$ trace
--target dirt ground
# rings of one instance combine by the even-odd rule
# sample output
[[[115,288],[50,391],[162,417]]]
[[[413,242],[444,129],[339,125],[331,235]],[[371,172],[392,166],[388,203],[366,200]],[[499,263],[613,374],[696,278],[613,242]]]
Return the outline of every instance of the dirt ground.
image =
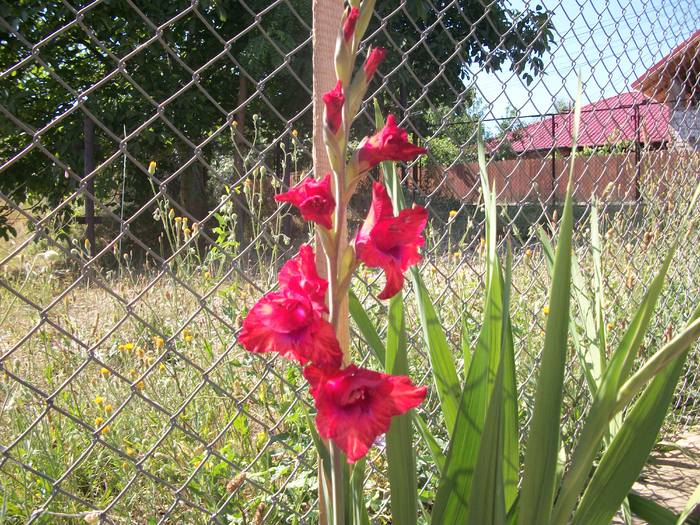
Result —
[[[675,438],[667,439],[661,442],[652,454],[638,481],[633,485],[633,490],[637,493],[653,500],[678,514],[683,510],[688,499],[700,482],[700,428],[696,428]],[[694,510],[693,516],[700,516],[700,506]],[[646,523],[640,520],[634,524],[641,524]]]

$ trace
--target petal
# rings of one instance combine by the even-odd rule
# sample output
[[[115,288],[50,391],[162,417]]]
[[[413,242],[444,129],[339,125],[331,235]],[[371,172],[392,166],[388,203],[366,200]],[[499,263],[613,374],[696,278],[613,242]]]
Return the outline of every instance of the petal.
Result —
[[[283,289],[287,289],[297,294],[306,295],[313,304],[314,308],[320,312],[326,312],[325,297],[328,285],[327,281],[319,276],[316,269],[316,262],[314,252],[310,245],[305,244],[300,247],[298,255],[286,262],[280,270],[278,277],[279,286]]]
[[[403,414],[409,410],[415,408],[422,403],[426,396],[427,392],[427,387],[423,386],[417,387],[413,385],[409,377],[405,376],[393,376],[389,375],[385,380],[390,384],[392,388],[389,396],[393,404],[393,411],[394,415],[398,415]]]
[[[404,281],[404,277],[400,267],[396,263],[392,262],[393,263],[383,266],[386,280],[384,288],[378,297],[381,300],[389,299],[401,291]]]
[[[342,365],[343,355],[333,327],[328,321],[318,316],[316,320],[310,325],[298,342],[298,348],[297,352],[306,360],[311,362],[321,369],[336,370]]]

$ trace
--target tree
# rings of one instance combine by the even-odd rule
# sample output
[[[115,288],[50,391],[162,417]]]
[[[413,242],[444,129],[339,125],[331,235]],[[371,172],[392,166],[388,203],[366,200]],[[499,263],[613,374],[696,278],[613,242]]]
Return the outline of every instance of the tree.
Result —
[[[83,14],[80,23],[61,0],[19,1],[0,4],[0,15],[13,27],[0,32],[0,71],[13,71],[0,82],[4,118],[0,124],[0,159],[17,159],[0,175],[0,190],[16,203],[50,210],[75,191],[79,181],[65,175],[61,163],[77,174],[84,173],[85,149],[84,125],[87,111],[101,121],[95,128],[95,165],[112,158],[95,179],[94,192],[101,202],[116,209],[121,197],[122,158],[117,154],[123,135],[130,136],[125,151],[144,166],[152,159],[158,162],[157,178],[179,173],[166,189],[171,198],[180,202],[197,218],[205,214],[208,172],[203,161],[180,168],[197,154],[211,163],[212,158],[234,151],[229,133],[221,133],[199,152],[193,149],[230,121],[232,111],[238,126],[235,137],[241,150],[251,138],[251,115],[260,115],[259,139],[268,142],[286,132],[291,119],[302,137],[310,134],[309,92],[311,84],[310,1],[290,0],[271,5],[268,0],[202,0],[193,6],[190,0],[140,0],[136,10],[128,3],[106,0]],[[506,1],[491,2],[485,14],[481,0],[446,1],[409,0],[401,10],[399,0],[376,2],[380,18],[390,16],[385,27],[372,36],[372,44],[391,48],[382,70],[390,73],[384,99],[399,111],[415,101],[411,117],[415,131],[426,136],[432,128],[428,118],[412,118],[439,107],[469,106],[474,96],[464,85],[472,64],[483,65],[488,72],[508,66],[528,81],[543,72],[543,57],[553,40],[551,14],[539,6],[519,12],[504,7]],[[149,178],[127,162],[126,206],[136,210],[150,196]],[[57,35],[38,48],[38,54],[32,59],[32,45],[58,31]],[[32,135],[59,117],[61,121],[48,127],[32,147]],[[0,235],[9,231],[0,206]],[[375,16],[368,35],[378,30],[380,22]],[[76,96],[90,89],[84,101]],[[51,161],[43,148],[60,162]],[[366,120],[366,131],[371,131],[371,121]]]
[[[0,176],[0,190],[17,203],[34,205],[43,210],[55,207],[76,189],[78,181],[65,175],[61,163],[79,175],[84,172],[84,121],[88,112],[100,120],[95,132],[97,165],[118,151],[120,138],[135,133],[126,146],[129,154],[144,165],[156,159],[161,178],[174,173],[196,154],[194,148],[227,122],[227,116],[258,90],[262,91],[234,115],[239,122],[237,137],[244,142],[251,131],[245,126],[246,114],[261,114],[269,136],[277,136],[308,104],[308,96],[289,96],[290,89],[299,92],[311,84],[311,52],[309,36],[310,5],[304,0],[290,0],[268,11],[256,21],[255,14],[270,6],[265,0],[247,0],[248,11],[236,0],[203,1],[185,17],[174,18],[192,6],[189,0],[139,2],[139,11],[122,2],[105,2],[84,14],[83,20],[41,46],[36,59],[29,60],[32,45],[76,18],[59,0],[38,3],[21,0],[13,5],[1,4],[0,15],[11,24],[12,30],[0,34],[0,71],[15,69],[0,85],[0,92],[8,118],[0,121],[0,159],[11,159],[32,144],[32,134],[78,104],[77,95],[92,87],[82,105],[41,136],[41,146],[61,162],[54,162],[36,146],[22,155]],[[205,214],[206,165],[195,161],[168,186],[168,192],[197,218]],[[108,206],[114,206],[122,170],[122,156],[101,170],[95,181],[95,195]],[[150,188],[146,175],[129,164],[125,198],[135,208],[148,199]],[[229,133],[222,133],[199,153],[207,159],[233,150]],[[0,223],[0,234],[7,234],[9,225]]]

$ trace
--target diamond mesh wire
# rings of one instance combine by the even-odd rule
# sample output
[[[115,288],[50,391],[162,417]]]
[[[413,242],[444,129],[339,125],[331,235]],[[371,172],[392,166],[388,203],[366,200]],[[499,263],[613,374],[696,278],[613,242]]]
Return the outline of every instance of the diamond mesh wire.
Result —
[[[12,522],[49,522],[74,519],[112,523],[315,523],[316,456],[306,426],[311,404],[299,371],[278,359],[247,356],[235,342],[242,317],[258,296],[274,286],[276,270],[312,234],[299,218],[270,197],[311,174],[311,10],[302,0],[139,1],[135,0],[43,0],[0,5],[0,237],[0,483],[4,489],[0,514]],[[478,124],[486,130],[490,174],[499,191],[501,237],[514,245],[513,309],[522,423],[528,424],[544,323],[548,275],[536,229],[554,233],[565,187],[571,144],[571,112],[579,71],[583,84],[582,151],[574,170],[579,261],[585,278],[592,279],[587,221],[595,199],[602,220],[607,329],[612,346],[629,322],[630,305],[638,302],[674,237],[698,176],[700,12],[695,1],[547,2],[398,0],[379,4],[363,46],[382,44],[390,50],[358,118],[357,140],[373,128],[372,98],[397,115],[416,141],[429,147],[429,157],[400,168],[408,199],[426,206],[432,215],[421,269],[458,360],[478,334],[483,287],[482,228],[475,157]],[[698,300],[697,226],[679,251],[644,351],[652,352],[680,325]],[[697,351],[691,355],[667,425],[669,434],[697,424]],[[573,356],[567,369],[563,427],[566,445],[575,436],[589,401],[582,371]],[[381,441],[369,457],[366,486],[373,523],[388,519]],[[407,298],[412,379],[430,385],[429,362],[409,288]],[[381,317],[387,306],[375,298],[382,276],[363,268],[355,290],[371,316]],[[442,441],[440,414],[432,391],[421,413]],[[435,476],[417,444],[421,488],[434,489]],[[351,231],[368,207],[362,190],[351,204]],[[374,366],[365,341],[353,334],[357,359]]]

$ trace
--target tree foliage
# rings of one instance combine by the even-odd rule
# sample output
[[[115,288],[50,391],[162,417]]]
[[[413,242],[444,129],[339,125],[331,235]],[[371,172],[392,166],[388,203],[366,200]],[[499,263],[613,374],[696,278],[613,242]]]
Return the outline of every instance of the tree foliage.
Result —
[[[119,205],[124,166],[120,146],[144,166],[156,159],[160,179],[178,173],[166,190],[179,202],[206,187],[207,169],[200,161],[180,169],[196,155],[210,163],[215,157],[233,152],[230,134],[220,132],[215,139],[206,140],[236,118],[242,144],[251,132],[251,115],[260,114],[262,141],[268,141],[288,130],[290,120],[302,137],[310,134],[309,92],[311,83],[310,1],[290,0],[272,5],[266,0],[201,0],[197,5],[187,0],[104,0],[84,12],[79,19],[61,0],[21,1],[0,4],[0,14],[13,28],[0,27],[0,88],[5,116],[0,123],[0,159],[16,159],[0,176],[0,190],[15,203],[51,209],[77,190],[78,182],[63,167],[81,176],[84,171],[83,124],[87,112],[100,121],[96,127],[96,165],[102,166],[95,180],[95,194],[107,207]],[[389,89],[382,91],[390,107],[413,108],[411,119],[419,133],[430,133],[430,115],[415,120],[412,116],[444,107],[467,107],[474,101],[474,93],[464,83],[479,67],[491,72],[507,66],[529,82],[545,68],[542,59],[552,42],[551,14],[539,6],[519,13],[505,7],[505,2],[490,2],[486,11],[480,0],[444,1],[410,0],[401,9],[399,0],[378,2],[378,12],[368,32],[373,42],[391,49],[382,67]],[[144,203],[150,191],[146,174],[128,161],[125,169],[127,213]],[[0,213],[0,234],[9,230]],[[208,141],[199,153],[193,146]],[[65,214],[75,210],[65,206]]]

